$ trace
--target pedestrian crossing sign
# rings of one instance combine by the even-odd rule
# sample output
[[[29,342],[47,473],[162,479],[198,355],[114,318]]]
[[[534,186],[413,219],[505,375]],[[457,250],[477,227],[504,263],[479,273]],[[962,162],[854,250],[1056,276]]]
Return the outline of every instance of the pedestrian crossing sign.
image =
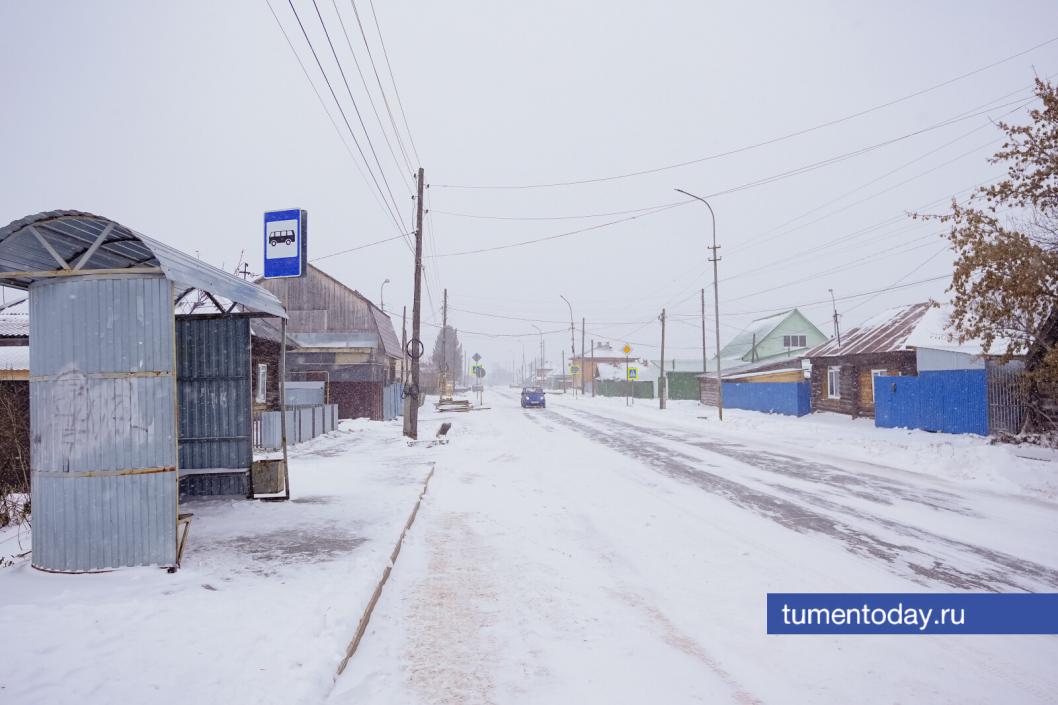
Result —
[[[627,370],[627,380],[632,381],[636,381],[638,378],[638,369],[635,367],[629,367]]]

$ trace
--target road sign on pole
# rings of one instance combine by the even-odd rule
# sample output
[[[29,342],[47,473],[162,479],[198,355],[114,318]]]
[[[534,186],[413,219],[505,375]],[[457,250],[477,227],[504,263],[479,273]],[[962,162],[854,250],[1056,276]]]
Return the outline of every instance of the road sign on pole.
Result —
[[[636,381],[638,378],[638,369],[634,367],[627,367],[627,379],[630,381]]]
[[[479,362],[482,358],[479,353],[475,353],[472,357],[472,358],[475,363]]]
[[[625,344],[624,348],[623,346],[623,351],[626,356],[628,356],[632,350],[631,346],[627,344]]]
[[[275,278],[300,277],[305,274],[305,265],[307,261],[307,212],[299,209],[265,212],[264,217],[264,278]]]

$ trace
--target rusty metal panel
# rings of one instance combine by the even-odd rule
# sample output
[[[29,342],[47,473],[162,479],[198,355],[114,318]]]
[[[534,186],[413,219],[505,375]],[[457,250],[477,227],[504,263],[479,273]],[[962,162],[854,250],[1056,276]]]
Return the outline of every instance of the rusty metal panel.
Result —
[[[31,316],[30,391],[32,492],[34,510],[33,565],[46,570],[80,572],[134,565],[171,565],[175,560],[177,491],[173,349],[173,284],[162,276],[87,276],[35,282],[30,287]]]
[[[177,381],[179,400],[179,457],[181,470],[212,468],[249,469],[252,461],[251,351],[249,318],[198,318],[191,315],[176,318],[177,364]]]

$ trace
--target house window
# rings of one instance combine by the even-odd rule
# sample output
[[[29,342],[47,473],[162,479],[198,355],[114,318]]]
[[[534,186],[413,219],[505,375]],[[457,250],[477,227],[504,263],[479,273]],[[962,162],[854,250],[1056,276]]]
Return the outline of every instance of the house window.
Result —
[[[832,366],[828,368],[827,387],[827,396],[831,399],[840,399],[840,374],[841,366]]]
[[[807,335],[783,335],[783,346],[789,348],[800,348],[807,347]]]
[[[871,397],[872,403],[875,399],[875,394],[874,390],[875,382],[875,378],[881,376],[887,376],[888,372],[886,369],[871,369]]]
[[[261,364],[257,365],[257,380],[255,402],[263,405],[266,401],[267,379],[267,364]]]

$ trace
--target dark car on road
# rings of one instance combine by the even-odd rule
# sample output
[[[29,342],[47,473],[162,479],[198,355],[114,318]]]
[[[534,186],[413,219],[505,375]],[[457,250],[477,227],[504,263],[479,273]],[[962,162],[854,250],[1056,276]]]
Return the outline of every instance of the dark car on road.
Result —
[[[538,407],[539,408],[546,408],[545,391],[541,388],[523,388],[521,394],[521,404],[522,408]]]

